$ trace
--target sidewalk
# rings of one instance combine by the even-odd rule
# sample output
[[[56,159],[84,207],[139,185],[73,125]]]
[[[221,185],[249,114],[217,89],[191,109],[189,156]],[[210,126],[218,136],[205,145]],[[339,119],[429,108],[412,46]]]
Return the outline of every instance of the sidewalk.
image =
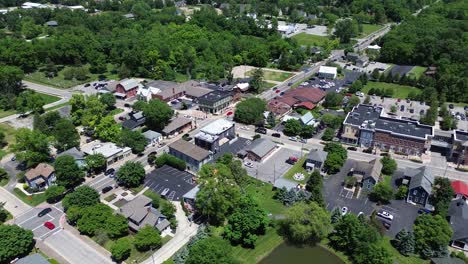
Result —
[[[9,192],[4,188],[0,186],[0,202],[4,202],[5,204],[5,209],[11,213],[14,218],[26,212],[32,208],[32,207],[28,205],[22,201],[13,194]]]

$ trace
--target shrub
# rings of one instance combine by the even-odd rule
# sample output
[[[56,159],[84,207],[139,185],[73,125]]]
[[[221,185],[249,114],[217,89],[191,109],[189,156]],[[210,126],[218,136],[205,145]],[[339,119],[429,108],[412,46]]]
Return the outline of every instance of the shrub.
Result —
[[[17,174],[16,177],[18,182],[20,183],[24,183],[25,181],[25,172],[21,172]]]
[[[131,250],[131,246],[130,241],[126,238],[120,238],[112,245],[111,250],[112,256],[115,260],[119,262],[124,260],[128,258],[130,256]]]
[[[170,166],[182,171],[186,169],[186,162],[176,157],[169,154],[164,153],[156,159],[155,163],[158,168],[163,166],[166,165]]]

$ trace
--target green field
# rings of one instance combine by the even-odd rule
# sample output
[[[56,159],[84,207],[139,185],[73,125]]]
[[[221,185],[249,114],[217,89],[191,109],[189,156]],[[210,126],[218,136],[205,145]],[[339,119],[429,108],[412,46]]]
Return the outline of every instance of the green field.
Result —
[[[29,195],[29,196],[22,192],[20,189],[16,188],[14,190],[14,194],[24,202],[32,206],[36,206],[44,202],[45,202],[46,198],[44,193],[39,194]]]
[[[361,34],[362,38],[363,37],[367,36],[376,31],[382,28],[383,27],[382,25],[370,24],[362,24],[363,32]]]
[[[275,86],[276,84],[270,82],[264,81],[262,83],[262,88],[263,90],[268,89],[269,89]]]
[[[412,256],[408,257],[402,255],[391,245],[390,240],[392,240],[388,237],[384,237],[383,240],[382,244],[391,254],[394,258],[394,263],[405,264],[428,264],[429,262],[428,260],[424,260],[416,256]]]
[[[45,94],[39,93],[37,93],[41,96],[45,103],[45,105],[61,100],[59,99],[62,99],[56,96]]]
[[[263,70],[263,79],[269,84],[267,85],[274,85],[275,84],[269,83],[266,81],[272,81],[281,82],[293,76],[294,75],[293,73],[285,72],[273,71],[267,70]],[[252,76],[254,70],[251,70],[246,73],[247,76]]]
[[[297,41],[299,45],[312,46],[324,46],[326,40],[330,39],[329,38],[325,36],[321,36],[308,34],[304,33],[300,33],[298,34],[293,36],[292,38],[297,40]]]
[[[6,117],[12,115],[16,113],[16,111],[12,110],[1,110],[0,108],[0,118]]]
[[[0,159],[9,152],[9,146],[10,146],[15,143],[15,141],[16,129],[12,127],[5,123],[0,123],[0,132],[3,132],[5,135],[5,140],[7,144],[3,149],[0,149]]]
[[[260,206],[268,212],[274,215],[280,214],[286,209],[284,205],[280,202],[274,198],[275,192],[271,184],[264,183],[255,179],[251,179],[251,183],[244,189],[250,195],[258,202]]]
[[[411,70],[408,74],[409,77],[415,78],[417,79],[423,75],[427,68],[425,67],[420,66],[416,66],[411,69]]]
[[[371,88],[386,89],[390,88],[393,89],[393,98],[407,99],[409,93],[412,91],[417,92],[415,93],[420,94],[422,91],[414,87],[410,86],[395,84],[391,83],[377,82],[370,81],[363,87],[362,92],[366,94],[368,93],[368,92]]]
[[[108,64],[108,71],[102,74],[95,74],[87,73],[87,80],[82,81],[74,80],[66,80],[65,81],[63,71],[70,66],[66,66],[61,70],[59,71],[57,76],[52,78],[46,77],[43,71],[45,69],[40,69],[32,73],[25,75],[24,79],[28,81],[51,86],[59,88],[68,88],[91,81],[98,80],[100,75],[104,76],[108,79],[118,79],[118,77],[114,70],[113,64]],[[89,65],[84,66],[89,68]]]

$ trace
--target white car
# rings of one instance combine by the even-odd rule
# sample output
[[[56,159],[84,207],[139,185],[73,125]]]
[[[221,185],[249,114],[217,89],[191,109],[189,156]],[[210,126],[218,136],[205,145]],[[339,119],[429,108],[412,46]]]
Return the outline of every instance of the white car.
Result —
[[[346,207],[342,207],[341,209],[341,213],[343,216],[347,214],[348,212],[348,208]]]
[[[253,168],[254,166],[252,162],[247,161],[243,163],[245,164],[244,165],[249,168]]]
[[[376,214],[379,216],[385,219],[392,220],[393,220],[394,216],[393,215],[386,211],[380,211]]]
[[[297,141],[297,138],[295,137],[289,137],[289,140],[293,141]]]

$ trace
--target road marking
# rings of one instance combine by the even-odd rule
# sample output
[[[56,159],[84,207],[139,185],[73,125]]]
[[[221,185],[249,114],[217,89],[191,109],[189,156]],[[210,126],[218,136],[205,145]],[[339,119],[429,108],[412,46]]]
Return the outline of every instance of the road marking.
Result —
[[[52,230],[51,230],[48,232],[39,237],[39,239],[43,240],[43,237],[47,235],[52,232],[59,230],[61,230],[57,227],[56,227]]]
[[[22,222],[21,222],[16,225],[21,225],[26,222],[36,217],[36,215],[33,216],[27,219]]]

